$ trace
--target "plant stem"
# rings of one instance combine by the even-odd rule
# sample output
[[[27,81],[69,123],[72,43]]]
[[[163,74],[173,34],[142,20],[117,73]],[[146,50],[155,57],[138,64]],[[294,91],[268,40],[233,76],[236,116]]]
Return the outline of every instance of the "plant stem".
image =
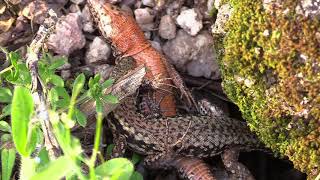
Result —
[[[94,168],[97,155],[97,154],[99,151],[100,138],[101,134],[102,125],[103,117],[103,113],[101,112],[97,112],[97,118],[96,129],[95,136],[94,147],[90,161],[89,165],[90,171],[90,180],[94,180],[95,178]]]

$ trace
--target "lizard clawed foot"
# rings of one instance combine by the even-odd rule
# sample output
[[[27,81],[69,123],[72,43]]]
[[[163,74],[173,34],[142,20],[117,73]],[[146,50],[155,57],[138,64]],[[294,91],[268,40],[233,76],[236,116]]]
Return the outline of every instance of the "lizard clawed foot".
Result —
[[[124,156],[124,155],[126,148],[127,145],[125,137],[121,135],[114,135],[114,143],[115,145],[112,151],[111,158],[115,158]]]
[[[239,162],[238,163],[239,150],[237,149],[228,149],[230,150],[225,150],[221,156],[222,156],[222,160],[225,166],[226,170],[232,173],[231,178],[231,179],[244,180],[256,180],[246,166]]]

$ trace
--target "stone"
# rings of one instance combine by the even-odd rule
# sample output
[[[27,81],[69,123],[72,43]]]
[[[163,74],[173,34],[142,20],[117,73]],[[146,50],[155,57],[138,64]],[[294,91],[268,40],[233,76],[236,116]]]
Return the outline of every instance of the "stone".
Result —
[[[69,8],[70,13],[77,13],[81,12],[81,10],[79,6],[80,5],[75,4],[71,4]]]
[[[89,46],[88,51],[87,49],[85,60],[86,64],[90,64],[99,62],[104,61],[105,63],[111,54],[111,48],[109,44],[108,44],[99,37],[95,37],[93,41]]]
[[[79,5],[84,4],[85,0],[71,0],[71,2],[73,2],[75,4]]]
[[[49,49],[53,50],[56,53],[60,55],[64,55],[68,56],[74,51],[83,48],[85,45],[86,40],[82,32],[81,19],[79,14],[75,13],[70,13],[66,16],[62,16],[60,23],[57,24],[56,28],[55,33],[51,35],[47,43]]]
[[[162,48],[159,42],[155,41],[150,41],[151,44],[153,48],[155,48],[157,51],[162,52]]]
[[[83,31],[90,33],[93,33],[95,31],[94,24],[93,20],[90,13],[88,5],[84,5],[86,6],[84,7],[81,14],[83,26]]]
[[[95,66],[94,69],[94,74],[100,74],[101,78],[101,81],[104,81],[108,79],[113,69],[113,66],[111,66],[107,64],[101,64],[103,65]]]
[[[230,17],[232,13],[233,9],[229,4],[223,4],[218,10],[217,18],[215,22],[212,26],[212,33],[215,34],[220,35],[220,34],[224,35],[226,32],[226,24]]]
[[[154,22],[153,22],[155,15],[153,10],[149,8],[139,8],[134,11],[135,18],[137,22],[143,31],[149,31],[153,29],[154,29]]]
[[[182,28],[189,34],[193,36],[195,36],[202,28],[203,27],[201,14],[194,8],[191,9],[183,10],[177,18],[177,24]]]
[[[155,1],[153,0],[142,0],[142,4],[149,7],[154,7],[155,5]]]
[[[29,3],[24,7],[20,13],[20,15],[22,15],[29,19],[33,21],[33,23],[40,24],[42,24],[46,16],[48,8],[48,4],[44,1],[38,0],[36,0]]]
[[[220,79],[220,73],[218,63],[216,58],[217,56],[214,50],[213,45],[213,39],[211,35],[208,31],[204,31],[200,32],[197,36],[192,36],[188,34],[183,30],[179,30],[175,39],[169,40],[163,47],[163,51],[166,55],[176,67],[179,71],[186,72],[192,76],[199,77],[203,77],[213,79]]]
[[[164,38],[165,39],[171,39],[175,38],[176,34],[176,25],[174,21],[171,17],[170,15],[166,15],[161,18],[159,26],[159,33],[160,37]]]

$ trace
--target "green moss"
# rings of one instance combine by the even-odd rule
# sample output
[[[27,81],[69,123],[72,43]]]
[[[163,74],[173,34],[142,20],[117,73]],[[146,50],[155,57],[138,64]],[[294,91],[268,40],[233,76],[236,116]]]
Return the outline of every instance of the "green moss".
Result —
[[[228,33],[224,40],[225,53],[220,63],[223,79],[223,87],[230,99],[238,105],[251,129],[256,132],[263,141],[276,152],[289,157],[297,168],[308,173],[311,177],[319,173],[320,143],[320,131],[319,127],[320,121],[320,22],[314,18],[307,18],[295,12],[298,0],[285,0],[281,7],[266,11],[260,1],[252,0],[244,0],[240,1],[230,0],[231,4],[234,8],[234,12],[228,24]]]

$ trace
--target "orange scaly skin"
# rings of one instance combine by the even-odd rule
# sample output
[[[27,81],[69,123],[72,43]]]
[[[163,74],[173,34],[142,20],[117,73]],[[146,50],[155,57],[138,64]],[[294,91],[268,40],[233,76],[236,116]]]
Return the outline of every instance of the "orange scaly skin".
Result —
[[[132,16],[120,10],[116,7],[102,0],[87,0],[90,10],[90,11],[101,33],[107,40],[111,41],[116,50],[124,56],[132,56],[136,61],[137,66],[141,65],[145,65],[148,71],[146,76],[152,83],[156,78],[161,79],[163,84],[159,85],[154,97],[155,97],[156,102],[159,102],[160,108],[164,116],[176,116],[176,106],[173,94],[173,90],[172,88],[173,84],[170,78],[167,68],[166,60],[163,55],[153,48],[142,32]]]

